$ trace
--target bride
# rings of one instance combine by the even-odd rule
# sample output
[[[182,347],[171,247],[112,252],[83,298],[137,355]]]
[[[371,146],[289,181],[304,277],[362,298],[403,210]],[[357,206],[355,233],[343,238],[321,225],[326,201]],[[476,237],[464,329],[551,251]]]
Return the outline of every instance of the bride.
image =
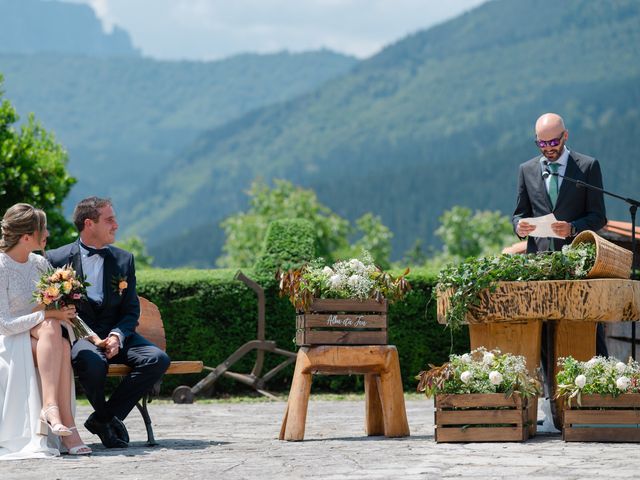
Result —
[[[45,212],[21,202],[8,209],[1,222],[0,254],[0,460],[55,456],[59,455],[60,441],[70,455],[90,455],[91,449],[83,444],[76,428],[73,413],[75,400],[73,390],[69,335],[63,323],[75,317],[75,307],[47,311],[34,307],[32,296],[36,283],[49,266],[45,258],[31,252],[44,249],[48,235]]]

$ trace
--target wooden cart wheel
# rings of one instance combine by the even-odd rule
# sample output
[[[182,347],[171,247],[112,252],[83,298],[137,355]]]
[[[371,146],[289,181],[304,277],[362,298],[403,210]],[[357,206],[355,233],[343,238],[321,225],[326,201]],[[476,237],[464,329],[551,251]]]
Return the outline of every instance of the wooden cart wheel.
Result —
[[[194,400],[195,396],[192,391],[191,387],[185,386],[179,386],[173,390],[172,398],[175,404],[192,404]]]

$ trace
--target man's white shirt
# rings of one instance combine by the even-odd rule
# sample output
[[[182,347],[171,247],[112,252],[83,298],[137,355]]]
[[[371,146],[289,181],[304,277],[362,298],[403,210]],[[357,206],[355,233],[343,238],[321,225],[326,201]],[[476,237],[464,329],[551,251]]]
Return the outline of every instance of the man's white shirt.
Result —
[[[89,251],[80,243],[82,270],[87,282],[91,284],[87,288],[87,296],[92,300],[98,303],[102,303],[104,299],[104,284],[103,280],[104,264],[104,259],[101,255],[97,254],[89,256]],[[111,331],[108,335],[115,335],[119,338],[120,348],[123,346],[124,338],[119,332]],[[90,245],[87,245],[92,248],[96,248]]]

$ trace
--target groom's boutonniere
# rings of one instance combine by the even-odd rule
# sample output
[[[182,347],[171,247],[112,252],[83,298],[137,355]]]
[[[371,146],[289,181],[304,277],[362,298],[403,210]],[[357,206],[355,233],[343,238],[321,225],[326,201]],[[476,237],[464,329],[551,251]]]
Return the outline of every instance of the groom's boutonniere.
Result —
[[[112,281],[112,285],[115,292],[120,296],[122,296],[124,291],[128,288],[128,284],[125,277],[121,275],[117,275],[113,277]]]

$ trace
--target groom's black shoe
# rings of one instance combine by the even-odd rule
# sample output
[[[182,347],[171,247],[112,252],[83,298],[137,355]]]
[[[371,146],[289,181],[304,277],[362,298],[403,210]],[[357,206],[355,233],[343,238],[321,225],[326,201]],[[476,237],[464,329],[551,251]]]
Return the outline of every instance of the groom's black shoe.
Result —
[[[114,427],[111,422],[104,422],[99,420],[94,412],[88,418],[84,425],[87,430],[92,433],[98,435],[101,441],[106,448],[127,448],[129,443],[119,438]]]
[[[123,442],[129,443],[129,435],[125,425],[118,417],[114,416],[111,420],[110,423],[119,439],[125,441]]]

